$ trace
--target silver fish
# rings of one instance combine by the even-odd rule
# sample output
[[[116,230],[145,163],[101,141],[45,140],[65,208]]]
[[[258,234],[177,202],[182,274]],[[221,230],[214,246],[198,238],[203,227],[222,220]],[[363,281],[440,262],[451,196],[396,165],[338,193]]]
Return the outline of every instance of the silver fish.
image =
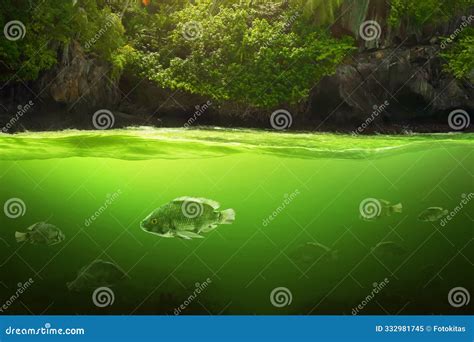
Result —
[[[440,220],[442,218],[448,214],[448,210],[445,209],[440,207],[429,207],[421,212],[418,217],[419,222],[420,221],[427,222],[432,222]]]
[[[235,210],[229,209],[219,211],[220,204],[210,199],[189,197],[180,197],[156,209],[141,222],[141,228],[145,231],[163,237],[177,237],[185,239],[203,238],[202,233],[210,232],[220,224],[230,224],[234,222],[235,218]]]
[[[81,268],[78,272],[77,277],[72,281],[66,284],[69,290],[74,291],[80,291],[95,288],[102,286],[112,286],[127,276],[118,266],[113,263],[104,261],[99,259],[94,261],[90,264]]]
[[[15,237],[17,242],[28,242],[32,244],[45,245],[51,246],[59,243],[65,240],[65,236],[63,232],[57,227],[51,224],[43,222],[38,222],[27,228],[27,232],[15,232]]]

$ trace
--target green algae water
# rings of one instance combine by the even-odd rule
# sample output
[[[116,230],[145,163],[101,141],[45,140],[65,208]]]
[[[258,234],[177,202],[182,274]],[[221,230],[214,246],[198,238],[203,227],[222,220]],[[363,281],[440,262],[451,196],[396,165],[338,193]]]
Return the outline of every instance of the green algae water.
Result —
[[[0,135],[0,179],[2,212],[0,216],[0,297],[2,314],[384,314],[465,314],[472,311],[472,302],[465,299],[473,293],[473,185],[472,181],[474,134],[450,134],[395,136],[359,136],[218,129],[155,129],[142,127],[116,131],[73,131]],[[236,212],[236,221],[205,234],[203,239],[162,238],[143,231],[139,223],[154,209],[180,196],[202,197],[218,201],[222,209],[233,208]],[[97,259],[112,262],[127,274],[125,278],[115,285],[73,292],[65,284],[75,279],[79,270]],[[64,232],[66,240],[52,246],[15,242],[15,233],[41,221],[54,224]],[[362,204],[374,199],[402,205],[402,212],[367,220],[361,214]],[[310,261],[302,263],[293,255],[308,241],[325,246],[330,252],[308,257]],[[419,221],[418,215],[428,207],[442,207],[448,214],[431,222]],[[393,242],[401,253],[385,253],[373,247],[382,242]]]

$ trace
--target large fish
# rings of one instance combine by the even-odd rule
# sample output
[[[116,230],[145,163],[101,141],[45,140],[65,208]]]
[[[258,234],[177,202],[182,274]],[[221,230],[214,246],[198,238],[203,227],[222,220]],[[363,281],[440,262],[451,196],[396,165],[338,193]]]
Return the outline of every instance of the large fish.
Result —
[[[231,224],[235,219],[235,210],[229,209],[219,211],[220,204],[210,199],[189,197],[180,197],[156,209],[141,222],[141,228],[145,231],[163,237],[177,237],[185,239],[204,238],[200,233],[205,233],[214,229],[220,224]]]

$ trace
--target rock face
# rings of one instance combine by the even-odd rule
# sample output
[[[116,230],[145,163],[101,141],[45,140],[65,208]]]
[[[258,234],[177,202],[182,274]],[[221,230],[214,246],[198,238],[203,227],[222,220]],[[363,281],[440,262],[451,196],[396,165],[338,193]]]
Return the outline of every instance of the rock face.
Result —
[[[100,106],[112,106],[118,99],[118,89],[116,83],[110,79],[110,66],[105,62],[100,61],[92,56],[87,56],[78,42],[73,41],[64,47],[60,57],[58,65],[51,70],[45,73],[39,81],[39,86],[46,92],[46,97],[50,96],[55,102],[68,105],[69,109]]]
[[[350,62],[339,67],[334,75],[324,78],[315,88],[311,97],[309,110],[311,115],[323,120],[338,120],[340,116],[356,119],[364,118],[374,110],[374,106],[378,106],[386,101],[390,103],[384,115],[393,119],[410,119],[431,116],[457,108],[474,109],[474,88],[469,82],[457,80],[443,71],[443,61],[438,55],[438,46],[422,46],[391,48],[369,52],[363,52],[353,56]]]

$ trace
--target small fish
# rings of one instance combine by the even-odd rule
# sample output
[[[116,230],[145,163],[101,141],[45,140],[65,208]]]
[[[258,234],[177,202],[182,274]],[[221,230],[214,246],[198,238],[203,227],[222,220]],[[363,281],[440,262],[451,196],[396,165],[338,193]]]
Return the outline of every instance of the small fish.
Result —
[[[380,217],[385,217],[390,216],[395,213],[402,213],[403,208],[402,203],[394,204],[386,200],[382,199],[378,199],[371,202],[372,206],[368,203],[360,208],[361,212],[360,217],[364,220],[368,221],[372,221],[382,218]]]
[[[78,273],[76,278],[72,281],[66,284],[70,291],[80,291],[95,288],[102,286],[113,286],[127,275],[113,263],[104,261],[99,259],[94,261],[90,264],[81,268]]]
[[[449,211],[440,207],[429,207],[421,212],[418,217],[419,222],[420,221],[427,222],[432,222],[440,220],[442,218],[447,215]]]
[[[306,264],[313,263],[320,259],[331,260],[336,260],[338,257],[338,251],[332,249],[320,243],[316,242],[307,242],[304,244],[299,246],[296,251],[292,253],[292,259],[299,263]]]
[[[377,253],[394,256],[400,256],[405,255],[407,251],[401,246],[397,243],[392,241],[384,241],[386,242],[381,242],[371,248],[371,253]]]
[[[235,219],[235,210],[229,209],[219,211],[220,204],[212,200],[203,198],[185,197],[180,197],[156,209],[141,222],[141,228],[145,231],[163,237],[177,237],[185,239],[203,238],[202,233],[210,232],[220,224],[231,224]]]
[[[27,228],[27,232],[15,232],[15,238],[18,243],[23,242],[30,242],[31,244],[46,245],[51,246],[59,243],[65,240],[65,236],[63,232],[57,227],[51,224],[43,222],[38,222]]]

